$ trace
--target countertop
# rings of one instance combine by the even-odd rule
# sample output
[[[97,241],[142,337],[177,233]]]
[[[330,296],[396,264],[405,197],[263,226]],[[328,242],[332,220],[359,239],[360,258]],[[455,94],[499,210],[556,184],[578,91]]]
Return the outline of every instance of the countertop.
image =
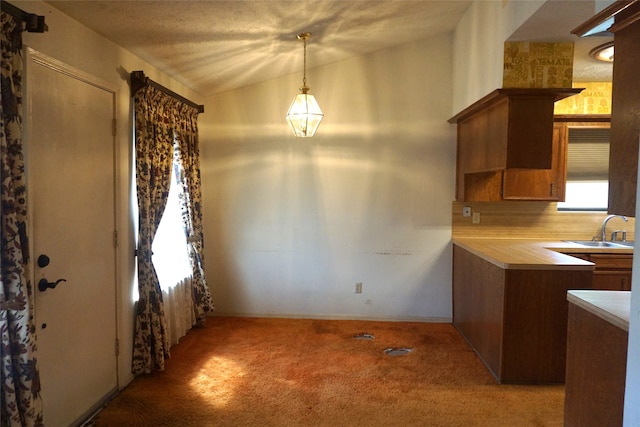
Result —
[[[626,331],[630,330],[629,329],[630,303],[631,291],[613,291],[591,290],[573,290],[567,292],[567,300],[572,303],[581,308]]]
[[[571,256],[570,253],[602,253],[633,254],[633,248],[608,248],[586,247],[571,242],[529,239],[504,239],[482,238],[455,238],[452,243],[486,260],[503,269],[515,269],[534,270],[538,269],[551,270],[594,270],[594,263]]]

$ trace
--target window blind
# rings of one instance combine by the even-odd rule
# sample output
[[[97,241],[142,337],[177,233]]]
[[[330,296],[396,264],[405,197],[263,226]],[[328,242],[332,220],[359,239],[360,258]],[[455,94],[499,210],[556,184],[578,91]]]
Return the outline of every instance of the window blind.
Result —
[[[569,181],[604,181],[608,180],[609,158],[609,146],[610,128],[570,128],[568,136],[567,179]]]

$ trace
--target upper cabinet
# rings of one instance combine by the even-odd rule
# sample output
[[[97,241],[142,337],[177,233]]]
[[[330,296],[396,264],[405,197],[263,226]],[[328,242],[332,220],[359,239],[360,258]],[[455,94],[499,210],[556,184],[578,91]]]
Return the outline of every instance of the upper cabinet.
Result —
[[[616,16],[616,23],[611,29],[614,35],[615,58],[613,72],[611,128],[609,183],[609,213],[631,216],[635,217],[640,129],[640,85],[639,81],[640,69],[640,3],[636,3]]]
[[[458,131],[457,148],[456,201],[538,200],[564,200],[564,184],[566,176],[566,125],[560,124],[554,125],[554,102],[578,93],[583,89],[565,88],[505,88],[498,89],[481,99],[450,119],[449,123],[456,123]]]
[[[615,59],[613,69],[609,179],[609,213],[635,217],[640,129],[640,86],[638,78],[640,67],[640,2],[616,1],[609,7],[572,32],[580,36],[614,17],[614,24],[607,30],[614,34]]]

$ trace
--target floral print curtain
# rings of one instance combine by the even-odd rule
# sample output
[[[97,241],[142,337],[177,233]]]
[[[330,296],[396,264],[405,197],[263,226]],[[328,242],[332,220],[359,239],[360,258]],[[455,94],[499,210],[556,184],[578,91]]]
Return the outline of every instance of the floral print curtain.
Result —
[[[182,218],[189,251],[189,255],[192,271],[192,287],[194,307],[197,323],[203,323],[207,312],[214,310],[214,304],[204,275],[203,254],[204,245],[202,221],[201,198],[201,180],[199,160],[199,153],[197,120],[198,110],[190,106],[183,105],[182,119],[178,124],[176,137],[175,160],[174,164],[179,182],[181,186],[180,197]]]
[[[154,370],[164,370],[164,360],[169,357],[170,342],[167,330],[162,293],[157,275],[152,262],[152,243],[165,208],[170,188],[173,151],[173,137],[171,105],[164,102],[166,96],[160,91],[151,86],[147,86],[137,91],[134,99],[135,109],[136,184],[139,209],[139,224],[137,257],[139,298],[136,312],[132,371],[134,374],[149,373]]]
[[[192,269],[192,293],[197,322],[203,322],[207,312],[214,308],[205,278],[202,262],[203,236],[202,226],[197,117],[199,111],[149,85],[137,91],[134,98],[135,110],[136,175],[139,210],[138,277],[139,296],[134,339],[133,374],[139,374],[164,369],[164,361],[169,355],[170,338],[167,329],[162,292],[152,261],[152,243],[164,211],[169,192],[173,166],[181,184],[180,194],[182,215]]]
[[[34,294],[29,280],[28,261],[27,214],[25,174],[21,122],[22,96],[21,91],[22,69],[22,25],[6,12],[1,12],[1,82],[2,92],[0,134],[1,169],[0,173],[1,197],[0,317],[0,329],[1,343],[0,347],[1,395],[2,405],[0,417],[3,426],[43,426],[43,414],[36,354],[36,341],[34,319]]]

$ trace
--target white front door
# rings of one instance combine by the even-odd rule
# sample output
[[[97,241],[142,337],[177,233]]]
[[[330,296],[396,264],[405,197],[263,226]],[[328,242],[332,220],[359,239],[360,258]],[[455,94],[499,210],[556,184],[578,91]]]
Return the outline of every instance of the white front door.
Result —
[[[115,228],[114,165],[114,140],[112,128],[114,113],[115,92],[91,76],[30,50],[27,59],[27,104],[25,145],[31,231],[30,235],[38,354],[46,426],[68,426],[82,420],[117,389],[116,322],[116,275],[114,237]]]

